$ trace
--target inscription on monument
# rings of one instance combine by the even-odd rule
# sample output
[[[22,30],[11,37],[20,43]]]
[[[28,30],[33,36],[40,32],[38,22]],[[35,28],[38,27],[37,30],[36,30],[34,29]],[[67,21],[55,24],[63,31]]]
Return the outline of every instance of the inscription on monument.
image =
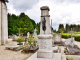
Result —
[[[48,49],[49,43],[46,38],[44,41],[44,39],[42,40],[40,40],[40,49]]]

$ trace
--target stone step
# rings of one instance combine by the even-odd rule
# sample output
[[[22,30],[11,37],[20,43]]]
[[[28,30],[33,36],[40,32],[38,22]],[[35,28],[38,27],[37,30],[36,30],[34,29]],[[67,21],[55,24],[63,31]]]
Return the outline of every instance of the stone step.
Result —
[[[61,53],[55,53],[53,54],[53,58],[51,59],[39,58],[37,58],[37,52],[35,53],[27,59],[25,60],[61,60]],[[65,60],[65,57],[64,58]]]

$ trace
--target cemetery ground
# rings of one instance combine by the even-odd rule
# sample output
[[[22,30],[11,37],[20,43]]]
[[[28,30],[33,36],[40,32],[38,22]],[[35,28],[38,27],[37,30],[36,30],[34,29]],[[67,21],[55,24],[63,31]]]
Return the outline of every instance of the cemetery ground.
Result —
[[[17,45],[17,42],[13,41],[11,40],[13,39],[8,39],[8,44],[4,45],[0,45],[0,60],[25,60],[30,57],[30,56],[34,54],[35,53],[22,53],[21,51],[17,51],[7,50],[4,48],[7,46],[12,46]],[[67,56],[65,57],[71,58],[71,57],[75,60],[80,60],[80,56],[78,55],[65,55],[64,50],[65,47],[64,46],[60,46],[61,50],[61,54]],[[75,41],[75,44],[79,46],[80,46],[80,42]],[[65,39],[61,39],[64,41],[65,41]]]
[[[13,41],[11,40],[13,39],[8,39],[8,44],[4,45],[0,45],[0,60],[25,60],[30,57],[33,53],[21,53],[21,51],[17,51],[7,50],[4,48],[7,46],[12,46],[17,45],[17,42]]]

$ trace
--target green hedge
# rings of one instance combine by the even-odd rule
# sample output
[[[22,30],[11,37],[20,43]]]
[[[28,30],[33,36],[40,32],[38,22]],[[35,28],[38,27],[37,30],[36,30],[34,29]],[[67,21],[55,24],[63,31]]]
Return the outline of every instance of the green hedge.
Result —
[[[62,38],[68,39],[66,38],[71,38],[71,34],[69,33],[61,33]],[[74,37],[76,41],[80,41],[80,35],[73,34],[72,36]]]
[[[67,33],[61,33],[62,38],[68,39],[66,38],[71,38],[71,34]]]

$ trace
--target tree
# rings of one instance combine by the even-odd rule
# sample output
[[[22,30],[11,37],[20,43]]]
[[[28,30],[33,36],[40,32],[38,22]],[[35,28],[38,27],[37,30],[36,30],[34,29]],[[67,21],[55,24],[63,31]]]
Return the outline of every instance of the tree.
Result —
[[[59,28],[58,33],[63,33],[62,29],[60,29]]]
[[[27,15],[24,14],[26,13],[22,13],[18,16],[17,16],[14,14],[10,15],[12,14],[8,13],[8,31],[9,33],[8,34],[10,35],[18,33],[19,29],[18,31],[18,28],[21,28],[20,32],[24,34],[24,35],[28,32],[33,33],[34,32],[34,28],[37,28],[37,26],[39,30],[40,27],[38,27],[34,20],[30,19]]]
[[[66,32],[67,33],[68,33],[70,29],[68,28],[70,28],[69,25],[70,24],[66,24],[65,28]]]
[[[64,25],[63,24],[59,24],[59,26],[58,30],[60,30],[61,29],[64,33]]]

